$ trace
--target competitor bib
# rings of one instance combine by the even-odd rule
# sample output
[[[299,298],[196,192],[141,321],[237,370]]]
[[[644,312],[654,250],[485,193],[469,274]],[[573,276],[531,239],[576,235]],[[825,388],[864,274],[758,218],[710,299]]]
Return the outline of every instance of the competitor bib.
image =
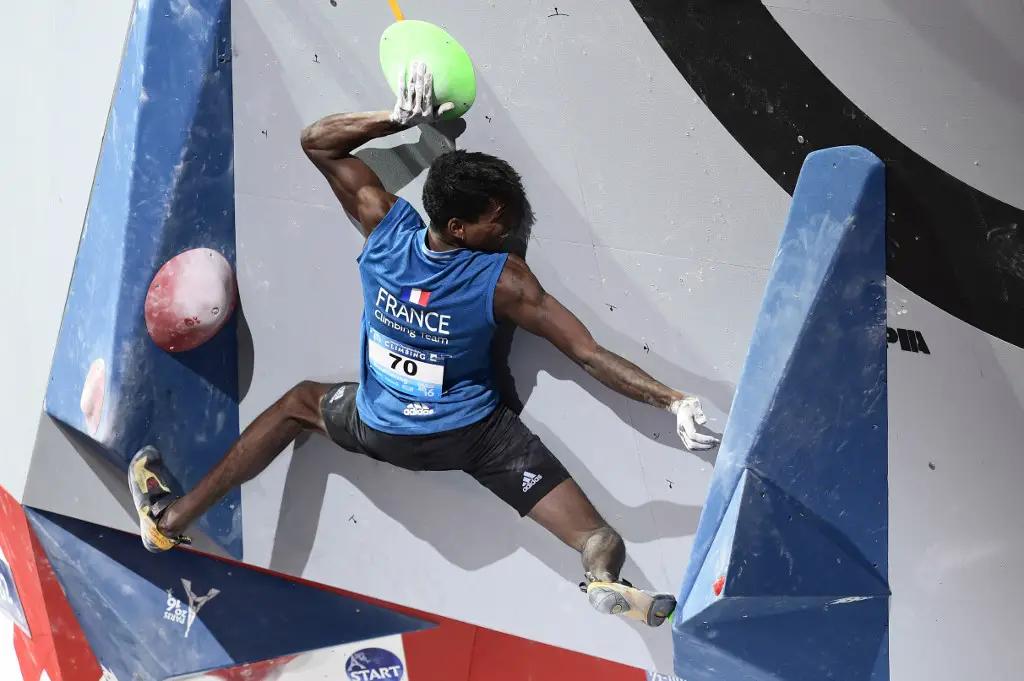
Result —
[[[371,369],[379,381],[411,397],[420,398],[438,397],[442,394],[444,377],[444,356],[439,354],[410,347],[387,336],[370,327],[367,334],[368,344],[368,358]]]

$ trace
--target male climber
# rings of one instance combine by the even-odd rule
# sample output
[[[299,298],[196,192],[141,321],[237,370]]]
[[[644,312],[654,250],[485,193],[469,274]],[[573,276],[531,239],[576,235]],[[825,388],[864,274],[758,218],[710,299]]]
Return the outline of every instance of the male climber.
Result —
[[[407,201],[387,192],[374,172],[351,152],[371,140],[436,120],[453,106],[433,104],[432,76],[423,63],[413,63],[407,86],[405,68],[399,79],[399,97],[392,111],[338,114],[325,117],[301,131],[301,147],[322,173],[344,208],[360,224],[366,240],[357,258],[363,298],[359,383],[299,382],[252,422],[217,465],[186,496],[174,498],[157,450],[143,447],[130,462],[129,481],[139,516],[143,543],[150,552],[162,552],[189,540],[182,532],[230,490],[255,477],[304,430],[319,432],[345,449],[410,470],[463,470],[524,516],[529,516],[581,554],[585,579],[580,585],[597,611],[624,615],[658,627],[676,607],[673,595],[637,590],[619,576],[626,556],[623,538],[603,519],[560,462],[514,412],[499,402],[491,365],[491,340],[499,322],[509,322],[546,339],[600,382],[623,395],[674,413],[679,436],[690,451],[713,448],[719,440],[695,430],[705,419],[698,399],[666,387],[630,362],[600,346],[581,321],[544,290],[523,258],[502,251],[504,240],[531,218],[521,178],[505,161],[482,153],[455,151],[440,156],[430,165],[422,195],[429,226]]]

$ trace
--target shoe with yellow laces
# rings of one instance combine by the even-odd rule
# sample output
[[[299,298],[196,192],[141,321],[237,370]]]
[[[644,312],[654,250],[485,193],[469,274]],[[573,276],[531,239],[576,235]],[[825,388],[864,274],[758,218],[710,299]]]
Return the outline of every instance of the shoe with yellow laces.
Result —
[[[606,614],[619,614],[644,623],[652,627],[660,626],[674,611],[677,603],[673,594],[644,591],[636,588],[622,578],[614,582],[597,581],[588,571],[585,582],[580,583],[580,589],[586,593],[591,605],[599,612]]]
[[[167,473],[157,450],[150,445],[139,450],[132,459],[129,465],[129,483],[135,507],[140,518],[140,534],[145,548],[152,553],[164,552],[179,544],[191,544],[191,539],[184,535],[169,536],[163,533],[158,526],[159,519],[176,498],[171,491]]]

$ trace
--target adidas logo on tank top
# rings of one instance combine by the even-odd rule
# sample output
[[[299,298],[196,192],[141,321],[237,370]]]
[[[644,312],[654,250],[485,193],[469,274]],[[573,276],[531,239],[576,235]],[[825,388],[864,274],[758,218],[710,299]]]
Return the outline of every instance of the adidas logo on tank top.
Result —
[[[425,416],[434,414],[434,409],[428,405],[420,403],[411,403],[403,409],[403,414],[407,416]]]

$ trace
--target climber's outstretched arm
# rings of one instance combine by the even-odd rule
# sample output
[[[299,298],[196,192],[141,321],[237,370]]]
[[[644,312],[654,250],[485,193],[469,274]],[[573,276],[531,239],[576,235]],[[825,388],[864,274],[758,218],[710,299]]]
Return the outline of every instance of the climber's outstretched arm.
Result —
[[[379,177],[365,162],[351,154],[354,150],[373,139],[404,130],[407,126],[392,120],[388,111],[345,113],[330,115],[305,128],[301,135],[302,149],[327,180],[346,212],[357,220],[363,229],[364,236],[368,237],[385,216],[397,200],[396,196],[386,191]]]
[[[677,431],[685,446],[692,451],[711,449],[719,443],[717,437],[696,431],[696,427],[706,421],[698,398],[670,388],[633,363],[600,345],[581,321],[555,298],[546,292],[525,261],[517,255],[509,255],[494,292],[494,313],[496,318],[508,321],[550,342],[570,359],[607,387],[631,399],[670,411],[677,416]]]
[[[433,78],[425,63],[412,62],[410,75],[404,67],[396,77],[398,97],[393,109],[388,111],[337,114],[325,117],[304,129],[301,136],[303,151],[324,175],[346,211],[357,219],[367,237],[383,219],[397,200],[396,196],[386,191],[380,179],[365,162],[352,155],[353,151],[373,139],[389,135],[423,123],[433,122],[453,107],[451,103],[433,106]]]

